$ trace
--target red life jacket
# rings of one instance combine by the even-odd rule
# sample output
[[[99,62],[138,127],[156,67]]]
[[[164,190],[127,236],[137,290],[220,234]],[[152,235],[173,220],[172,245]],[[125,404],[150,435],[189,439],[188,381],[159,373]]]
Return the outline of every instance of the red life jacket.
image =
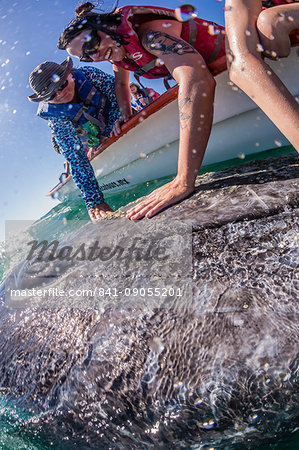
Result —
[[[142,75],[147,78],[158,78],[165,77],[169,73],[167,68],[163,65],[157,64],[157,58],[144,49],[135,30],[139,25],[152,20],[164,20],[167,26],[167,20],[176,20],[175,11],[161,7],[140,6],[126,6],[118,9],[117,12],[121,14],[121,22],[116,31],[129,42],[124,46],[130,55],[130,59],[125,59],[114,64],[128,70],[133,71],[140,76]],[[182,23],[182,29],[181,38],[192,45],[202,56],[208,65],[219,57],[225,55],[225,50],[224,27],[198,18],[197,18]],[[167,34],[167,27],[165,31]]]
[[[262,3],[264,8],[267,8],[275,6],[284,5],[282,4],[296,3],[296,1],[294,0],[263,0]]]

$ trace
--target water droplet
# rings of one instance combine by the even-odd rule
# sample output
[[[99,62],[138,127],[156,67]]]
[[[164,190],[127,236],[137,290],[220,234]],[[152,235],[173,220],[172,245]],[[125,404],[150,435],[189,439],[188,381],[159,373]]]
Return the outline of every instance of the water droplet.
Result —
[[[267,69],[267,73],[270,77],[272,75],[272,71],[268,70]]]
[[[53,74],[51,78],[52,81],[56,83],[60,81],[60,79],[59,75],[55,74]]]
[[[285,382],[289,381],[290,377],[290,374],[286,374],[283,379],[284,383]]]
[[[257,420],[258,419],[258,415],[257,414],[253,414],[251,417],[252,420]]]
[[[291,16],[288,16],[287,19],[288,21],[293,22],[294,20],[295,19]]]
[[[227,52],[227,60],[230,64],[234,61],[234,57],[233,53],[229,52]]]
[[[158,67],[162,66],[163,64],[164,66],[164,62],[161,58],[157,58],[155,62],[155,66]]]
[[[161,25],[166,28],[167,28],[171,26],[171,23],[167,22],[165,22]]]
[[[213,428],[214,424],[215,424],[213,420],[209,420],[208,422],[204,422],[203,425],[203,426],[205,429],[209,429]]]
[[[203,402],[203,400],[199,398],[196,398],[194,401],[194,403],[196,406],[202,404]]]
[[[62,221],[63,225],[66,226],[67,225],[67,221],[68,222],[66,217],[64,217]]]
[[[268,370],[269,366],[270,367],[269,363],[265,363],[264,365],[264,369],[267,370]]]
[[[158,354],[159,353],[160,353],[164,350],[164,346],[162,340],[158,337],[154,337],[149,343],[151,350]]]
[[[196,149],[192,149],[192,153],[195,154],[197,153],[197,150]]]
[[[85,38],[84,39],[85,42],[89,42],[92,38],[92,35],[90,34],[86,34]]]
[[[183,382],[181,381],[176,381],[178,382],[174,383],[173,387],[176,389],[180,388],[183,384]]]
[[[42,69],[40,68],[37,72],[37,74],[41,74],[42,73]]]
[[[208,27],[208,33],[213,36],[216,35],[220,34],[220,30],[213,25],[210,24]]]
[[[280,141],[276,140],[275,139],[274,143],[276,146],[281,147],[282,145],[282,143]]]
[[[207,97],[207,93],[205,92],[203,92],[202,95],[202,97]]]
[[[259,141],[258,143],[257,141],[255,144],[256,147],[259,147],[260,145]]]
[[[260,52],[260,53],[264,51],[264,48],[259,42],[256,47],[258,52]]]
[[[195,9],[192,5],[188,4],[185,4],[175,9],[175,15],[176,19],[180,22],[186,22],[190,20],[195,16],[194,11],[195,13]]]
[[[243,307],[245,309],[247,309],[249,307],[248,304],[244,304]]]
[[[65,173],[63,173],[59,178],[59,180],[62,184],[65,183],[66,179],[67,178]]]
[[[245,154],[243,153],[239,153],[238,156],[238,158],[243,160],[244,158],[245,160]]]
[[[30,55],[30,53],[32,52],[28,51],[26,52],[26,56]]]
[[[270,40],[274,40],[275,38],[275,37],[272,33],[269,37]]]
[[[140,117],[138,121],[140,122],[144,121],[144,117]]]
[[[251,36],[251,34],[252,34],[250,30],[246,30],[245,32],[246,36]]]
[[[265,381],[266,384],[269,384],[271,381],[270,377],[269,379],[268,377]]]
[[[140,158],[146,158],[147,154],[146,156],[146,153],[140,152],[139,155]]]
[[[17,110],[15,108],[12,113],[15,114],[17,113]]]
[[[277,53],[275,51],[271,51],[271,55],[273,58],[277,58]]]

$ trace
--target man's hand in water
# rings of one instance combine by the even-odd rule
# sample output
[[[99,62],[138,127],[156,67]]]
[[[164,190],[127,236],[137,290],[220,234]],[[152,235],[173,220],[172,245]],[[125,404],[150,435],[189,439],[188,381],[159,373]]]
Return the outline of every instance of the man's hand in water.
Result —
[[[106,217],[109,212],[113,212],[113,211],[110,206],[106,203],[102,203],[97,205],[96,205],[88,210],[89,215],[92,221],[94,222],[99,220],[103,218],[104,217]]]
[[[194,186],[189,186],[185,184],[180,184],[176,177],[174,180],[155,190],[142,201],[134,207],[129,210],[126,215],[127,219],[134,220],[140,219],[144,217],[149,218],[153,216],[162,210],[172,205],[185,198],[194,191]]]

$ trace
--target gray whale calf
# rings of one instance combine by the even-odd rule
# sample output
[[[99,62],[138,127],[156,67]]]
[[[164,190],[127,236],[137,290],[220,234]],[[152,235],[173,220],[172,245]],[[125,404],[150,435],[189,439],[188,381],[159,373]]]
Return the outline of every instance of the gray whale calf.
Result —
[[[30,437],[38,435],[56,448],[229,448],[254,448],[258,444],[289,435],[296,430],[298,351],[297,303],[296,290],[297,225],[296,221],[298,157],[291,154],[282,158],[250,163],[241,167],[203,176],[195,193],[188,199],[151,220],[156,227],[177,220],[185,225],[185,252],[177,256],[178,267],[168,275],[176,286],[184,285],[184,296],[149,299],[123,297],[104,299],[95,306],[81,298],[75,304],[71,298],[60,299],[54,304],[48,295],[41,304],[11,304],[7,301],[8,281],[2,285],[2,297],[0,331],[0,363],[2,395],[29,414],[23,423],[22,434]],[[134,267],[122,274],[116,261],[110,261],[108,268],[99,270],[98,261],[90,261],[79,268],[60,258],[51,265],[38,262],[38,277],[31,276],[37,260],[29,261],[13,270],[11,275],[20,290],[48,286],[85,289],[110,282],[120,292],[124,283],[134,283]],[[118,217],[95,225],[90,225],[67,237],[66,243],[73,244],[120,234],[132,224]],[[148,271],[141,265],[138,283],[154,282],[160,274],[152,267]],[[191,272],[188,265],[188,228],[191,236]],[[54,280],[50,276],[51,270],[59,273]]]

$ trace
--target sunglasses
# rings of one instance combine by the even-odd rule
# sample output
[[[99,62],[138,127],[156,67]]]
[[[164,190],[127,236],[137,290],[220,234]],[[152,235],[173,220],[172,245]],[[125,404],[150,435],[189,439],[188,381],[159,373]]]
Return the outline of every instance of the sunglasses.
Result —
[[[53,100],[56,96],[57,92],[60,92],[64,90],[68,85],[68,80],[67,80],[51,95],[52,96],[48,98],[47,101],[49,101]]]
[[[96,31],[92,30],[90,39],[83,44],[82,49],[82,55],[81,53],[80,61],[88,62],[92,62],[93,60],[89,55],[96,53],[99,47],[101,42],[101,38],[98,35]]]

